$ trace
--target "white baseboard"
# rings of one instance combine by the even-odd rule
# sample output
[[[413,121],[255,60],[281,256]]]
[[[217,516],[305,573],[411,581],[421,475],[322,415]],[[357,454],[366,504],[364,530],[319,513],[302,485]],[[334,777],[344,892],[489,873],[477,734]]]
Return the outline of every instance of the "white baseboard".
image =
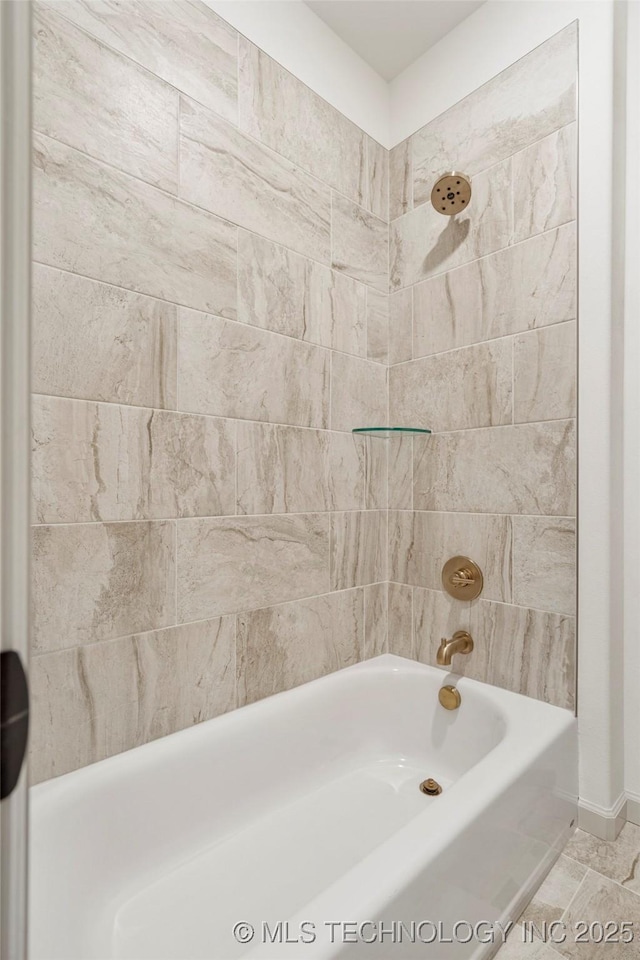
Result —
[[[627,819],[627,798],[623,793],[612,807],[608,809],[580,800],[578,810],[578,824],[579,828],[601,839],[611,841],[615,840]]]

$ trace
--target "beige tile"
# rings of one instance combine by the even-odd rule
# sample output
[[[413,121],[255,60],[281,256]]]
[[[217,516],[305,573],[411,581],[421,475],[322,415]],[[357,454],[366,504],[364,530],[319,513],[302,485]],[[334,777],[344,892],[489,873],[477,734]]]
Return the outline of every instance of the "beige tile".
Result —
[[[413,587],[399,583],[389,582],[388,587],[388,648],[390,653],[410,659],[415,659],[415,651],[413,637],[413,616],[412,612],[413,592]]]
[[[371,658],[388,652],[387,635],[388,611],[388,583],[377,583],[364,586],[364,658]]]
[[[367,136],[367,181],[364,204],[375,215],[386,221],[389,217],[389,151],[371,138]]]
[[[456,350],[432,357],[426,357],[391,367],[389,373],[389,416],[391,424],[427,428],[437,432],[512,423],[512,343],[510,339],[503,339]]]
[[[235,618],[227,617],[37,656],[32,659],[30,677],[33,704],[30,765],[31,783],[54,777],[224,713],[236,706],[235,651]]]
[[[330,259],[330,190],[286,159],[241,132],[231,124],[195,102],[182,98],[180,106],[180,196],[204,209],[305,255],[328,264]]]
[[[331,429],[348,431],[360,427],[386,425],[387,417],[387,401],[386,368],[380,364],[339,354],[333,354],[331,374]]]
[[[512,242],[513,228],[511,160],[496,165],[474,179],[472,203],[468,211],[455,217],[438,215],[429,203],[415,209],[391,224],[389,257],[391,290],[398,289],[447,271],[506,247]]]
[[[343,276],[316,262],[305,258],[269,241],[241,230],[239,240],[238,319],[276,332],[361,356],[366,355],[366,287],[348,277]]]
[[[332,264],[335,269],[383,292],[388,292],[388,228],[386,223],[360,206],[333,192],[331,222]]]
[[[80,644],[109,639],[172,625],[175,621],[175,563],[174,548],[175,524],[171,522],[139,522],[133,523],[84,524],[41,526],[34,527],[32,557],[33,653],[45,653]]]
[[[232,225],[100,163],[54,140],[37,135],[34,139],[34,257],[36,261],[128,288],[135,291],[226,316],[235,316],[236,298],[237,231]]]
[[[237,115],[237,54],[238,36],[235,30],[211,10],[205,3],[174,0],[170,3],[159,0],[129,0],[125,3],[109,1],[87,3],[77,0],[56,0],[45,5],[52,7],[102,42],[137,62],[179,90],[235,122]],[[188,55],[177,55],[177,51],[188,51]]]
[[[516,924],[504,945],[500,949],[496,956],[500,960],[558,960],[558,953],[550,946],[538,940],[530,938],[528,932],[525,936],[524,928]]]
[[[33,398],[32,494],[34,520],[44,523],[174,518],[179,516],[235,514],[235,426],[227,421],[147,409],[39,396]]]
[[[581,864],[615,881],[635,893],[640,895],[640,874],[638,868],[640,861],[640,827],[628,821],[615,841],[605,841],[578,829],[565,848],[565,854]]]
[[[567,936],[565,942],[554,947],[560,955],[571,960],[608,960],[615,955],[615,960],[637,960],[638,952],[637,942],[640,929],[640,897],[610,880],[589,870],[563,917],[563,922],[566,926]],[[633,939],[630,943],[598,941],[597,935],[588,942],[578,940],[577,934],[594,923],[605,925],[605,932],[615,932],[616,926],[621,931],[620,925],[626,923],[633,933]]]
[[[577,318],[577,268],[575,225],[570,224],[419,284],[414,290],[414,356],[418,357]]]
[[[475,642],[474,652],[468,657],[460,658],[464,663],[456,665],[456,670],[476,679],[572,710],[575,705],[575,618],[480,599],[471,604],[470,630]]]
[[[452,598],[440,590],[423,589],[415,587],[413,591],[413,624],[415,655],[419,661],[436,667],[437,653],[442,637],[451,638],[457,630],[469,630],[470,622],[470,604]],[[456,656],[449,672],[463,673],[465,667],[458,662],[467,658]]]
[[[32,275],[32,389],[40,393],[172,409],[176,402],[176,306],[54,269],[34,264]]]
[[[518,241],[573,220],[576,216],[577,190],[577,122],[566,126],[515,155],[513,159],[514,194],[514,240]]]
[[[353,664],[361,659],[363,647],[363,591],[359,589],[325,595],[242,614],[238,618],[237,655],[238,696],[240,705],[250,703],[278,692],[292,688]]]
[[[323,428],[328,426],[329,402],[329,352],[323,348],[248,326],[189,310],[180,310],[179,317],[178,356],[179,404],[182,410],[225,417],[287,423],[294,425]]]
[[[40,132],[63,142],[172,193],[177,193],[178,179],[177,154],[178,120],[178,93],[162,81],[92,38],[46,7],[37,6],[34,13],[33,128]]]
[[[387,580],[387,518],[386,511],[367,511],[335,512],[331,514],[330,522],[331,544],[331,589],[339,590]]]
[[[367,355],[368,359],[386,364],[388,360],[389,330],[389,296],[370,287],[367,291]]]
[[[577,340],[576,322],[572,321],[533,331],[516,337],[514,341],[514,418],[516,422],[562,419],[576,416],[577,384]]]
[[[434,590],[441,590],[441,571],[446,561],[455,555],[469,556],[482,568],[484,579],[483,597],[491,599],[507,601],[511,599],[511,518],[506,516],[480,514],[391,511],[389,517],[390,579]]]
[[[393,364],[411,360],[413,355],[413,288],[406,288],[390,295],[389,300],[389,363]]]
[[[575,22],[532,51],[429,123],[413,136],[414,195],[416,204],[428,202],[434,181],[447,169],[462,170],[476,179],[475,175],[575,119],[576,115],[577,48],[577,26]]]
[[[536,514],[567,517],[575,514],[576,476],[575,422],[570,420],[489,428],[433,435],[420,447],[416,447],[414,470],[414,507],[421,510],[448,510],[478,513]]]
[[[574,616],[576,612],[576,522],[572,519],[537,517],[513,517],[513,601],[521,605]]]
[[[329,514],[306,514],[306,515],[195,520],[185,520],[178,525],[177,554],[177,568],[178,620],[183,622],[256,608],[329,591]]]
[[[400,436],[389,441],[387,445],[388,451],[388,487],[389,491],[388,508],[392,510],[412,510],[413,504],[413,450],[414,438],[410,436]],[[425,441],[417,436],[414,441],[419,445]]]
[[[411,139],[408,138],[391,149],[389,155],[389,219],[393,220],[401,216],[413,208],[412,159],[412,152]]]
[[[367,143],[369,139],[356,125],[256,46],[241,36],[240,41],[239,123],[241,128],[302,168],[357,202],[364,202],[367,192]],[[378,177],[373,177],[377,187]]]
[[[568,906],[586,873],[586,868],[565,856],[561,856],[539,888],[523,914],[522,919],[528,923],[532,923],[541,928],[544,923],[548,924],[560,920],[564,911]]]
[[[363,506],[366,468],[363,442],[351,435],[261,423],[238,422],[238,512],[242,514],[296,513],[337,509],[342,510],[359,509]]]
[[[365,509],[373,509],[388,510],[388,444],[376,437],[365,436],[357,438],[364,456],[365,470],[365,499],[364,503]]]

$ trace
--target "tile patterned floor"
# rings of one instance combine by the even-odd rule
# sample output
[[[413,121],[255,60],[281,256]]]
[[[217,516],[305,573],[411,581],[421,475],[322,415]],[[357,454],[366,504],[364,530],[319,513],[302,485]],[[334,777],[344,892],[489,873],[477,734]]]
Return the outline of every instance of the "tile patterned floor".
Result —
[[[603,841],[581,831],[577,832],[521,917],[520,921],[532,921],[539,925],[544,921],[560,920],[568,933],[565,943],[523,942],[523,927],[519,924],[496,956],[498,960],[640,960],[640,827],[628,822],[615,842]],[[609,923],[629,922],[633,924],[634,941],[628,944],[620,943],[576,942],[573,935],[574,925],[579,921]]]

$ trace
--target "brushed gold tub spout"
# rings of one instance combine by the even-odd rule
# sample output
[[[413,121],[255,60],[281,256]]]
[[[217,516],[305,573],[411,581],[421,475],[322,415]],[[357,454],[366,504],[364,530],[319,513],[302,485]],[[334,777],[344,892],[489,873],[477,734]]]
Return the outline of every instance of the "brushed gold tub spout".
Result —
[[[441,666],[447,666],[451,665],[453,655],[457,653],[464,654],[468,654],[473,650],[474,644],[472,637],[468,632],[460,630],[455,632],[451,640],[442,638],[437,654],[437,664]]]

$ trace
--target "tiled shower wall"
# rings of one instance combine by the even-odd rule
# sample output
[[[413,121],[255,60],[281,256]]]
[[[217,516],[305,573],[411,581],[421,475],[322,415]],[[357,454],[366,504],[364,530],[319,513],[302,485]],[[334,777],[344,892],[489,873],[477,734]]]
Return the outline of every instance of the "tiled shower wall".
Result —
[[[389,422],[431,427],[436,435],[390,446],[389,479],[389,647],[393,651],[434,664],[439,640],[458,629],[469,629],[477,642],[472,656],[454,658],[455,671],[570,708],[574,707],[576,570],[575,555],[576,475],[576,109],[577,29],[571,25],[390,151],[390,230],[391,332]],[[462,604],[441,591],[440,574],[443,561],[458,553],[471,556],[485,571],[483,598]],[[448,168],[463,171],[474,178],[469,213],[449,220],[436,214],[429,203],[432,184]]]
[[[34,175],[33,534],[32,781],[48,778],[370,656],[386,645],[387,537],[386,445],[352,438],[351,427],[387,421],[388,152],[199,3],[175,2],[48,2],[35,7]]]

